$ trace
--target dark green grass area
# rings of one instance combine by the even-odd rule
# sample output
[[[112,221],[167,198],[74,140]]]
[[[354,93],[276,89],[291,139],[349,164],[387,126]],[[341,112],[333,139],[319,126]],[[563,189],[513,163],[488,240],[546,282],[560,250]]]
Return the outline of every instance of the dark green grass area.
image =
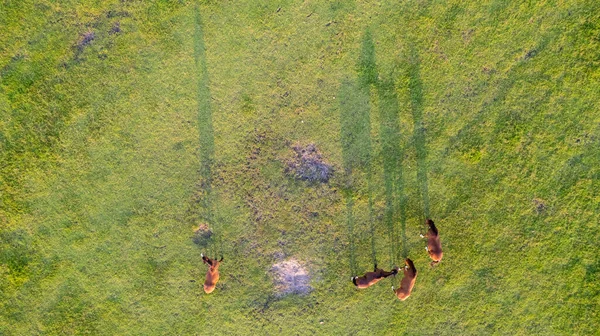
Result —
[[[323,334],[328,335],[594,335],[600,327],[598,242],[600,213],[600,6],[594,1],[507,2],[413,1],[394,2],[144,1],[57,2],[50,1],[0,1],[0,334],[235,335]],[[374,262],[386,270],[407,258],[414,260],[419,273],[412,297],[401,303],[390,290],[400,276],[358,292],[349,277],[371,270]],[[295,145],[314,144],[335,173],[327,183],[307,183],[286,172]],[[279,295],[273,282],[272,265],[288,259],[296,259],[310,274],[312,291],[306,295]],[[426,216],[436,220],[444,248],[444,260],[432,269],[420,236]],[[225,257],[218,286],[210,296],[201,290],[206,268],[199,253]],[[214,235],[199,245],[193,231],[207,223]]]

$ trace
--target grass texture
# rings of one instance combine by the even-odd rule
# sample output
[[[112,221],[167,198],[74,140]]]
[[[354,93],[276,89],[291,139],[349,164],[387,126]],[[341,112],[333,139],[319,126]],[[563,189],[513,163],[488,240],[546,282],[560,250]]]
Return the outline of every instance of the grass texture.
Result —
[[[600,231],[600,4],[596,1],[297,1],[98,1],[0,0],[0,334],[7,335],[498,335],[594,335],[600,328]],[[349,277],[372,269],[374,261],[387,270],[409,256],[420,272],[411,298],[398,302],[389,288],[399,277],[358,292]],[[307,183],[286,173],[286,164],[294,155],[292,145],[315,144],[335,173],[327,183]],[[313,290],[307,295],[277,295],[270,272],[274,263],[291,257],[308,269]],[[420,234],[427,216],[437,221],[445,254],[441,265],[430,269]],[[224,256],[219,285],[211,295],[204,295],[201,253]],[[204,222],[214,233],[205,247],[194,244],[194,229]]]

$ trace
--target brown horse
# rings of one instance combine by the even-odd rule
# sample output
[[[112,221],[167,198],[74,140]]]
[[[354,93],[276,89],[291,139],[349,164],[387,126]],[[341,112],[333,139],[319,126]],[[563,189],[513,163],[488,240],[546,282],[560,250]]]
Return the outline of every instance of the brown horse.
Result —
[[[373,272],[367,272],[364,276],[358,277],[356,276],[351,278],[352,281],[357,288],[360,289],[368,288],[381,280],[389,276],[398,274],[398,269],[393,269],[390,273],[378,268],[376,264]]]
[[[218,269],[220,264],[223,260],[223,257],[219,260],[209,258],[201,254],[203,262],[209,265],[209,268],[206,275],[206,279],[204,283],[204,291],[208,294],[214,290],[219,279],[219,273]]]
[[[404,276],[401,281],[400,288],[396,289],[392,285],[392,289],[395,293],[398,299],[403,301],[407,299],[410,295],[415,283],[417,275],[417,271],[412,261],[408,257],[405,261],[406,266],[403,268]]]
[[[426,250],[433,261],[429,264],[432,266],[436,265],[442,260],[443,254],[441,243],[439,236],[438,231],[434,223],[431,219],[427,219],[425,223],[428,230],[426,234],[420,236],[423,238],[428,238],[428,242]]]

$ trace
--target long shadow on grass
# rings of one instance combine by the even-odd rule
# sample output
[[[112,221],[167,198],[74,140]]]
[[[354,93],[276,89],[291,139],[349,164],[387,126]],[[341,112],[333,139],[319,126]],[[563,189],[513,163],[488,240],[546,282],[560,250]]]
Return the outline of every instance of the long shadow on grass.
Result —
[[[340,121],[340,130],[344,171],[346,180],[344,188],[344,194],[346,202],[348,239],[349,239],[349,263],[352,274],[355,275],[359,272],[356,258],[355,221],[353,212],[354,196],[358,190],[353,179],[357,172],[363,171],[370,176],[371,156],[370,119],[369,91],[354,81],[344,80],[341,84],[339,97],[341,114]],[[373,264],[376,263],[374,244],[374,234],[371,240]],[[369,191],[369,206],[372,206],[371,196]],[[368,177],[368,186],[370,190],[370,177]]]
[[[427,161],[427,153],[425,137],[425,130],[423,118],[423,104],[422,83],[420,73],[420,62],[418,52],[413,45],[410,50],[410,54],[408,67],[409,87],[409,94],[414,126],[413,131],[413,137],[417,158],[417,177],[419,189],[423,207],[423,213],[426,218],[430,218],[430,209],[427,172],[428,172]]]
[[[407,257],[407,246],[405,230],[406,224],[402,169],[402,159],[403,155],[400,145],[400,127],[398,99],[395,90],[395,86],[393,80],[380,80],[376,64],[375,49],[371,33],[368,29],[364,34],[358,66],[360,85],[368,92],[371,86],[377,87],[379,101],[380,137],[382,146],[386,203],[384,221],[387,228],[390,241],[390,261],[392,265],[400,258],[398,246],[399,241],[395,223],[400,219],[402,239],[402,256]],[[372,239],[374,239],[374,230],[372,226]]]
[[[215,234],[213,250],[211,251],[216,258],[218,252],[223,253],[221,232],[217,226],[214,214],[213,207],[212,176],[212,169],[214,162],[214,133],[212,119],[212,111],[210,101],[209,79],[208,75],[202,23],[199,7],[195,6],[194,35],[194,56],[196,68],[197,80],[198,125],[199,131],[200,171],[201,180],[200,187],[203,194],[200,203],[204,219],[209,225]]]
[[[360,172],[364,173],[367,182],[368,216],[371,245],[371,256],[373,264],[377,265],[374,209],[373,202],[372,151],[370,111],[370,88],[378,86],[378,73],[375,58],[375,48],[371,33],[368,29],[363,36],[362,44],[357,64],[358,82],[346,80],[342,82],[340,91],[341,123],[341,131],[342,151],[346,178],[345,195],[347,210],[347,223],[350,248],[349,261],[352,274],[356,274],[358,266],[356,260],[356,243],[354,235],[355,222],[353,211],[354,202],[353,198],[356,193],[357,181],[353,180]],[[392,261],[395,254],[394,247],[393,218],[388,221],[392,243]],[[392,189],[389,194],[394,194]],[[393,202],[389,202],[391,208]],[[397,111],[397,101],[395,106]]]
[[[378,85],[379,105],[380,135],[383,158],[383,167],[386,205],[385,206],[384,221],[388,230],[390,241],[390,260],[392,265],[402,258],[406,258],[408,254],[406,235],[406,204],[405,200],[402,162],[404,154],[400,146],[401,138],[398,99],[395,88],[395,84],[391,79],[381,80]],[[399,239],[395,223],[399,221],[401,225],[402,247],[402,253],[400,253],[397,243]]]
[[[372,144],[370,134],[371,129],[370,120],[370,108],[369,103],[370,89],[372,85],[376,85],[378,76],[375,58],[375,48],[371,33],[367,28],[362,41],[361,51],[357,65],[358,69],[359,90],[362,91],[367,100],[365,112],[365,121],[364,128],[366,137],[363,142],[366,152],[366,160],[363,165],[366,174],[367,182],[368,212],[368,217],[371,241],[371,254],[374,265],[377,265],[375,237],[375,225],[373,205],[373,187],[372,168],[371,164],[372,158]]]

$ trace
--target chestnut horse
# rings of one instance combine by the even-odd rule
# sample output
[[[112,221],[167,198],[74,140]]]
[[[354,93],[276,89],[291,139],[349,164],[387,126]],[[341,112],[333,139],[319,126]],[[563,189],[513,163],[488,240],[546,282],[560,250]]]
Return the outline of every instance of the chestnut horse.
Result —
[[[398,274],[398,269],[393,269],[390,273],[378,268],[376,264],[373,272],[367,272],[364,276],[360,277],[355,276],[351,278],[352,281],[357,288],[360,289],[368,288],[381,280],[389,276]]]
[[[425,235],[421,235],[422,238],[428,238],[428,242],[426,250],[433,261],[429,264],[432,266],[436,265],[442,260],[443,254],[441,243],[439,236],[438,231],[432,219],[427,219],[425,224],[428,229],[427,233]]]
[[[208,294],[214,290],[219,279],[219,273],[218,269],[220,264],[223,260],[223,257],[219,260],[209,258],[201,254],[203,262],[209,265],[209,268],[206,275],[206,279],[204,283],[204,291]]]
[[[395,290],[393,285],[392,288],[398,299],[403,301],[407,299],[410,295],[415,283],[417,275],[417,271],[412,261],[408,257],[405,261],[406,266],[403,268],[404,276],[401,281],[400,288],[396,289]]]

